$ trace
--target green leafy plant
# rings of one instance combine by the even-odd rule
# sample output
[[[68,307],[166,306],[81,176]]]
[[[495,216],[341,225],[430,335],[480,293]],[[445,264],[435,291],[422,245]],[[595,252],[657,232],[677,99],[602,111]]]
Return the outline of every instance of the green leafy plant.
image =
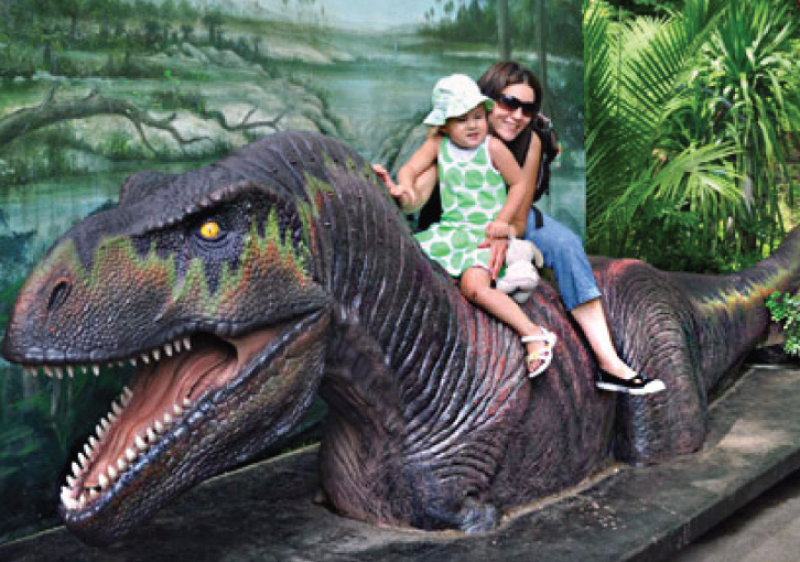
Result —
[[[786,339],[784,345],[784,349],[788,355],[800,356],[800,294],[793,294],[776,291],[769,296],[766,301],[766,305],[770,312],[772,320],[781,324]]]
[[[765,0],[686,0],[681,12],[659,17],[625,15],[602,0],[584,0],[584,18],[586,117],[588,249],[593,253],[650,259],[663,253],[663,238],[653,234],[681,232],[690,243],[686,250],[702,256],[725,256],[725,261],[697,259],[700,270],[712,272],[745,265],[770,253],[786,232],[782,207],[793,207],[796,189],[786,166],[791,132],[797,130],[800,119],[793,41],[799,30],[790,8]],[[675,270],[669,255],[656,266]]]

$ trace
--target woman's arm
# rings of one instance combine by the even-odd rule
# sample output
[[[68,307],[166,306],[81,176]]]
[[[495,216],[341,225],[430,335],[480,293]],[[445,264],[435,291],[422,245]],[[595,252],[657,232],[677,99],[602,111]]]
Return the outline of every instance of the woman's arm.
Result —
[[[525,230],[530,208],[534,200],[539,175],[542,156],[542,148],[541,141],[538,135],[532,132],[528,151],[525,157],[522,169],[523,180],[525,181],[525,196],[520,207],[512,220],[514,226],[518,235],[522,236]]]
[[[509,231],[509,225],[515,222],[526,202],[530,205],[532,193],[529,197],[527,191],[531,191],[521,169],[510,151],[503,142],[493,137],[489,145],[489,150],[492,162],[501,174],[508,185],[508,198],[493,222],[487,228],[487,235],[491,237],[506,237],[510,234],[522,233],[526,223],[522,222],[522,229],[517,230],[516,225]]]

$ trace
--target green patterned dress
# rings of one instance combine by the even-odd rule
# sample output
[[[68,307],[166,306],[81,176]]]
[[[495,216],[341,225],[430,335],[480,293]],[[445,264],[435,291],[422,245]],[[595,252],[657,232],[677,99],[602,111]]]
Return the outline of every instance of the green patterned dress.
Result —
[[[457,277],[470,267],[479,266],[489,269],[489,249],[479,249],[478,245],[486,239],[485,226],[496,218],[506,201],[507,195],[506,185],[502,176],[493,166],[489,152],[489,136],[475,149],[466,150],[455,146],[446,138],[442,141],[438,156],[438,171],[443,212],[440,222],[433,224],[430,228],[415,235],[426,254],[433,260],[445,268],[450,275]]]

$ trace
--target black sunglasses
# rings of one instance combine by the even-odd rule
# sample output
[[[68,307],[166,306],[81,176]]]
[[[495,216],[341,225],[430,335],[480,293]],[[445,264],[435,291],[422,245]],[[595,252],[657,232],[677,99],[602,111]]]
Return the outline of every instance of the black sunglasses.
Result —
[[[519,108],[522,108],[523,115],[527,117],[533,117],[535,110],[535,102],[523,102],[516,97],[505,94],[501,94],[494,100],[500,107],[511,112],[515,111]]]

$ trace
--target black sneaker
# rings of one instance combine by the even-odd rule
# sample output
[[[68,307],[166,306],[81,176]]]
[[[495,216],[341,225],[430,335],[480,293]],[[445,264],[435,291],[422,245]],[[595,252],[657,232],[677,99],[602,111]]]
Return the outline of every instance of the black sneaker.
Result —
[[[651,379],[643,375],[639,374],[630,379],[623,379],[612,375],[601,369],[598,382],[596,384],[598,389],[629,394],[638,396],[656,393],[664,390],[667,388],[662,381],[658,379]]]

